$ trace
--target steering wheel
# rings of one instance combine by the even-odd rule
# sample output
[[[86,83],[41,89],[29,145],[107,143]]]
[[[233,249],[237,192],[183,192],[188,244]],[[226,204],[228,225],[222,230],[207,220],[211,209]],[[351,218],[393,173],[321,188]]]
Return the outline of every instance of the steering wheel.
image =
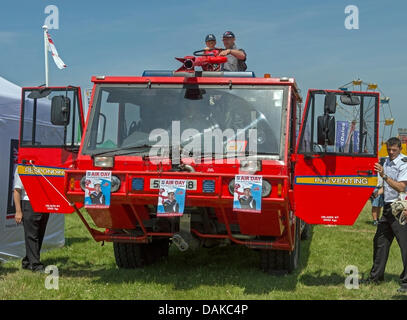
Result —
[[[212,52],[214,51],[218,51],[218,54],[221,51],[225,50],[221,48],[213,48],[215,49],[204,50],[206,49],[198,50],[194,52],[193,53],[194,56],[214,56],[216,55]],[[204,53],[206,52],[211,52],[209,53]]]
[[[218,56],[221,51],[225,49],[219,48],[213,48],[215,49],[210,49],[208,50],[204,49],[196,51],[193,54],[198,57],[213,57]],[[219,64],[212,64],[208,63],[208,64],[202,66],[202,70],[205,71],[220,71],[221,67],[221,65]]]
[[[312,152],[322,153],[324,152],[323,147],[319,144],[314,142],[313,145]]]
[[[129,136],[138,129],[138,123],[136,121],[132,121],[132,122],[129,128],[128,132],[128,136]]]

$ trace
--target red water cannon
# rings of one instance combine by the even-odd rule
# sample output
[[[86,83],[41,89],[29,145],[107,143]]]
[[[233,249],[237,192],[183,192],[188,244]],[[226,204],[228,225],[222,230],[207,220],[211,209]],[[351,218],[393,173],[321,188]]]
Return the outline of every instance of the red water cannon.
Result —
[[[205,71],[219,71],[221,64],[227,62],[227,57],[223,56],[219,56],[219,52],[223,49],[204,50],[206,49],[202,50],[195,51],[193,56],[186,56],[182,58],[175,58],[183,64],[176,72],[194,72],[196,67],[200,66]]]

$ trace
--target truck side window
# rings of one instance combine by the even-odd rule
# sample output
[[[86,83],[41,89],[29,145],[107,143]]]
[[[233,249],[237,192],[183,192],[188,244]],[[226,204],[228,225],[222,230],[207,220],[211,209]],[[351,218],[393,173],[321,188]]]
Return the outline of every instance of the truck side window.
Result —
[[[61,147],[72,146],[79,147],[82,135],[82,130],[80,116],[80,105],[76,89],[53,89],[48,91],[48,94],[41,95],[35,92],[41,92],[41,90],[32,90],[26,89],[24,93],[21,133],[21,145],[27,147]],[[52,124],[51,121],[51,102],[53,97],[61,95],[68,98],[70,102],[70,115],[68,124],[66,127]]]
[[[353,97],[351,103],[346,93],[340,93],[336,94],[336,112],[329,115],[334,121],[334,140],[332,145],[322,145],[318,143],[318,117],[324,115],[325,99],[326,95],[324,91],[312,92],[310,96],[300,140],[299,153],[330,153],[348,155],[357,154],[374,155],[376,151],[376,139],[377,133],[375,130],[377,99],[376,95],[364,95],[352,94]]]
[[[97,143],[100,148],[114,148],[118,146],[118,133],[119,113],[118,102],[109,102],[109,92],[103,90],[101,93],[101,97],[100,114],[103,115],[103,119],[107,119],[106,121],[101,118],[98,124],[98,134],[99,138]]]

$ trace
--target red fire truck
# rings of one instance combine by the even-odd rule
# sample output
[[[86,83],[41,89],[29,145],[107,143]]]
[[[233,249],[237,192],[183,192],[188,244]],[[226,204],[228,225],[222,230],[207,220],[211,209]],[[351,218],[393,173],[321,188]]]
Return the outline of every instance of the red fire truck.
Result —
[[[145,71],[142,76],[127,77],[107,76],[92,76],[93,89],[86,119],[83,113],[81,92],[79,87],[31,87],[22,89],[21,121],[18,170],[35,212],[77,214],[96,241],[113,241],[116,264],[122,268],[142,267],[167,256],[172,243],[181,250],[229,244],[242,245],[260,252],[261,268],[267,272],[278,270],[292,271],[297,267],[300,251],[300,240],[307,237],[311,224],[353,225],[377,183],[373,167],[378,158],[379,93],[373,92],[359,92],[340,90],[309,90],[304,107],[294,78],[265,76],[257,78],[253,72],[194,71],[194,59],[183,59],[184,68],[176,71]],[[159,214],[162,181],[185,181],[182,214],[174,215]],[[89,174],[97,172],[110,176],[108,204],[84,206]],[[260,177],[261,185],[252,191],[257,193],[257,210],[244,210],[235,202],[239,197],[237,178]],[[221,134],[220,140],[212,135],[213,148],[205,148],[197,142],[216,130]],[[191,136],[196,143],[190,148]],[[166,190],[167,199],[172,191]]]

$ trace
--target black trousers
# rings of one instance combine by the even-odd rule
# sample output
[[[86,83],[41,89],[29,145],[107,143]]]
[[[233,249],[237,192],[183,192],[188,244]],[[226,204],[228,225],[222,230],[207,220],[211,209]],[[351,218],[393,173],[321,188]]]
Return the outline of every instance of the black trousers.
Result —
[[[374,245],[373,266],[370,273],[370,278],[377,280],[383,280],[391,244],[395,236],[400,248],[403,265],[403,270],[400,276],[400,280],[401,286],[407,288],[407,225],[401,225],[392,214],[392,210],[390,204],[385,204],[382,216],[379,220],[376,233],[374,237]]]
[[[40,253],[47,224],[49,217],[49,213],[35,213],[29,201],[22,201],[23,223],[25,238],[26,255],[22,261],[22,267],[28,269],[35,270],[44,266],[42,264],[40,261]]]

